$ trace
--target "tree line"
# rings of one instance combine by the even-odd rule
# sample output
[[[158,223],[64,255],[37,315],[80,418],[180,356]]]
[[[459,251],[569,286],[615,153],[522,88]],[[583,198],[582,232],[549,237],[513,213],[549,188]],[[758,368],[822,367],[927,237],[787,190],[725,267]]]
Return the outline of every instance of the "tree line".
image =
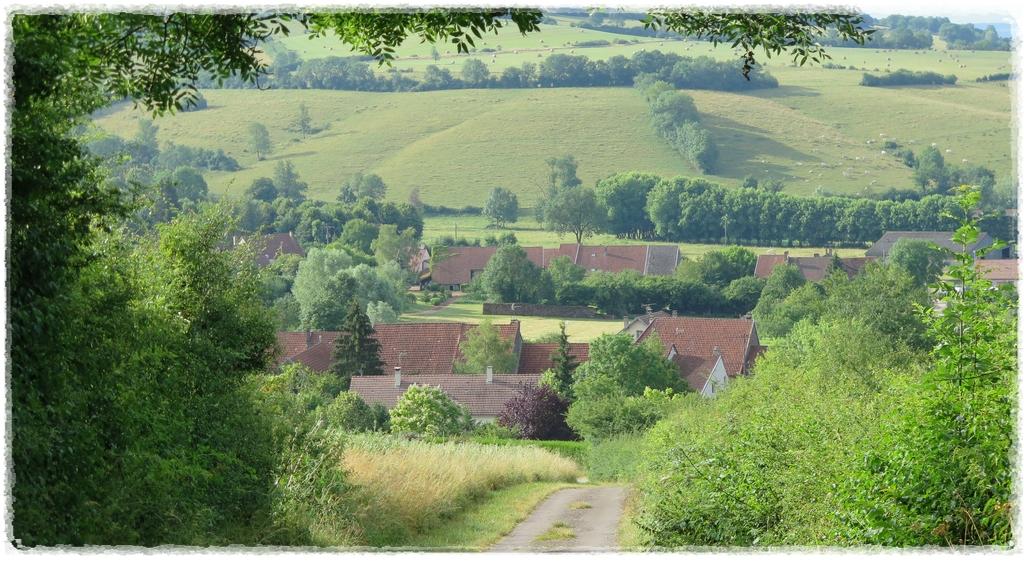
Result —
[[[873,75],[865,72],[859,85],[871,87],[884,87],[910,85],[955,85],[957,78],[954,74],[945,75],[929,71],[912,71],[904,69],[899,69],[893,72],[883,75]]]
[[[705,173],[714,173],[717,167],[718,149],[709,132],[701,125],[698,112],[691,97],[673,89],[671,85],[647,73],[638,77],[635,85],[643,94],[648,103],[652,122],[656,131],[695,168]]]
[[[585,56],[559,53],[547,55],[539,64],[526,62],[517,67],[507,67],[500,75],[492,73],[485,63],[475,58],[466,59],[457,75],[448,69],[429,64],[418,81],[396,69],[379,76],[362,57],[328,57],[301,61],[282,47],[277,47],[275,61],[269,65],[270,74],[265,80],[264,87],[288,89],[322,89],[368,91],[419,91],[475,88],[599,87],[631,86],[641,74],[650,74],[678,88],[736,91],[778,87],[778,81],[761,68],[752,69],[747,80],[738,72],[739,64],[735,61],[718,61],[709,57],[687,57],[657,50],[636,52],[630,58],[618,54],[606,60],[592,60]],[[229,77],[221,85],[214,76],[207,74],[200,81],[200,87],[250,88],[255,86],[236,77]]]

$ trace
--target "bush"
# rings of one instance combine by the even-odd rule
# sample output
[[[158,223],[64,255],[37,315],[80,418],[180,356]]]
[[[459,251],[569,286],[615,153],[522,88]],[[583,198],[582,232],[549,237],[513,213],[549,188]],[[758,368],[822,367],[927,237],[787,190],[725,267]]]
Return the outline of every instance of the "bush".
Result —
[[[911,71],[904,69],[901,69],[885,75],[878,76],[865,73],[860,84],[861,86],[878,87],[899,86],[906,85],[954,85],[958,78],[954,75],[942,75],[936,72],[920,71]]]
[[[321,423],[305,431],[299,431],[289,436],[284,444],[275,478],[274,500],[271,522],[261,538],[262,544],[325,546],[357,544],[361,538],[355,515],[358,507],[357,500],[347,479],[343,464],[345,448],[344,432],[336,429],[330,429]]]
[[[634,481],[640,470],[640,464],[643,458],[642,448],[644,441],[644,433],[626,433],[591,442],[586,464],[588,471],[588,476],[595,481]]]
[[[347,432],[361,432],[375,429],[375,421],[373,411],[359,395],[350,391],[339,393],[329,404],[323,407],[323,416],[329,427],[338,428]]]
[[[497,420],[499,424],[516,432],[520,438],[531,440],[566,440],[576,438],[571,429],[566,425],[565,418],[568,402],[547,386],[523,386],[505,405]]]
[[[483,444],[509,446],[525,446],[538,447],[574,461],[580,466],[586,466],[590,455],[590,444],[584,441],[576,441],[556,440],[552,441],[538,440],[525,440],[512,437],[482,436],[475,436],[472,441]]]
[[[424,386],[414,384],[409,387],[389,413],[392,433],[410,433],[430,437],[446,437],[460,434],[472,428],[472,421],[467,410],[455,402],[438,387]]]
[[[821,326],[805,323],[758,360],[754,377],[739,377],[711,401],[692,394],[679,401],[678,410],[651,430],[644,448],[645,461],[640,480],[638,524],[647,533],[650,546],[719,545],[747,546],[835,544],[838,530],[844,526],[836,518],[839,507],[835,491],[862,458],[866,449],[875,446],[870,434],[878,424],[878,415],[891,406],[882,388],[899,375],[893,371],[921,360],[861,323],[842,321]]]

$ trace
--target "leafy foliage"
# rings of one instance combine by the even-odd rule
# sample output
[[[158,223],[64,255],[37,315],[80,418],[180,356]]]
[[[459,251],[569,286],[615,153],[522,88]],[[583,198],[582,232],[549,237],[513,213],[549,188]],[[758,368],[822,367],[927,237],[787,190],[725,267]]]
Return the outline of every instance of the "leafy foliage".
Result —
[[[460,343],[460,349],[463,359],[455,362],[454,366],[455,372],[469,374],[483,374],[489,366],[494,373],[513,373],[519,362],[512,349],[513,343],[506,339],[502,338],[500,332],[488,318],[467,332],[465,340]]]
[[[430,437],[448,437],[460,434],[468,430],[472,425],[472,421],[467,410],[456,403],[437,387],[413,384],[402,394],[394,408],[390,410],[391,432],[396,433],[410,433]]]
[[[791,52],[794,61],[802,65],[809,59],[816,63],[831,58],[816,40],[818,36],[824,35],[829,28],[834,28],[841,40],[863,44],[875,31],[862,28],[863,16],[848,14],[803,12],[786,14],[764,13],[709,12],[684,10],[670,11],[652,10],[644,20],[644,27],[650,29],[664,29],[698,38],[708,38],[715,46],[720,42],[727,42],[742,52],[743,76],[748,76],[757,63],[754,50],[762,49],[767,58],[785,51]]]
[[[566,416],[567,423],[579,434],[589,439],[605,437],[619,433],[641,430],[653,424],[664,412],[660,394],[649,391],[686,388],[675,365],[665,357],[659,343],[653,339],[636,346],[629,334],[603,335],[591,343],[588,361],[579,366],[575,372],[572,393],[575,399]]]
[[[499,424],[515,431],[520,438],[534,440],[566,440],[574,438],[574,434],[566,423],[565,418],[568,402],[553,390],[544,386],[523,386],[505,405],[497,420]]]

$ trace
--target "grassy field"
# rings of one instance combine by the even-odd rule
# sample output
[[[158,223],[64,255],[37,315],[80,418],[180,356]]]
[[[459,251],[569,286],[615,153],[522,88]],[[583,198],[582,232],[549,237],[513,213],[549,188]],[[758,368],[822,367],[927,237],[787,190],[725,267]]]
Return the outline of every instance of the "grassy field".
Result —
[[[506,229],[487,228],[487,219],[480,216],[441,216],[425,217],[423,239],[429,243],[442,236],[464,237],[469,240],[478,239],[483,240],[488,236],[498,236],[509,231],[515,235],[520,245],[533,246],[556,247],[563,243],[575,243],[575,238],[571,236],[560,237],[556,234],[542,229],[529,212],[521,213],[520,220]],[[752,246],[748,248],[757,254],[779,253],[786,251],[795,256],[808,256],[826,253],[824,248],[802,248],[756,247]],[[627,245],[652,243],[647,241],[626,239],[618,239],[613,235],[601,234],[583,240],[585,244],[604,245]],[[679,246],[684,257],[693,259],[711,250],[723,246],[710,244],[681,243]],[[858,257],[864,255],[865,249],[840,249],[836,252],[842,257]]]
[[[403,544],[393,545],[401,548],[454,551],[481,551],[494,544],[528,516],[537,505],[555,491],[572,486],[564,482],[532,482],[486,493],[477,503],[436,527],[410,538]]]
[[[343,463],[350,481],[365,495],[364,510],[359,516],[364,529],[364,541],[369,546],[385,546],[405,543],[413,537],[438,527],[460,512],[475,505],[492,491],[532,482],[572,483],[583,473],[577,465],[564,457],[533,447],[505,447],[468,443],[433,443],[406,440],[386,435],[365,434],[351,437],[344,454]]]
[[[402,314],[400,321],[405,322],[461,322],[477,324],[488,318],[495,323],[507,323],[513,318],[519,319],[522,336],[526,341],[534,340],[540,336],[559,332],[559,322],[564,321],[569,340],[573,342],[588,342],[603,334],[619,332],[622,328],[622,320],[596,320],[547,318],[528,316],[518,316],[482,315],[482,304],[457,301],[436,312],[431,312],[430,307],[420,304],[415,305],[413,309]]]
[[[424,202],[454,206],[481,205],[490,189],[500,185],[514,190],[525,207],[534,203],[545,180],[544,158],[570,152],[578,158],[580,178],[587,184],[617,171],[640,170],[668,176],[697,174],[649,126],[645,101],[630,88],[564,88],[524,90],[462,90],[412,93],[373,93],[296,90],[204,90],[211,108],[158,120],[160,140],[224,150],[238,159],[244,169],[235,173],[215,172],[205,174],[213,192],[237,196],[257,177],[270,176],[277,160],[291,160],[310,187],[310,197],[332,200],[344,178],[357,172],[379,174],[389,186],[388,198],[404,201],[415,187]],[[883,140],[894,139],[917,151],[935,142],[950,163],[974,162],[994,169],[998,178],[1011,178],[1014,157],[1011,139],[1011,95],[1006,83],[973,83],[975,77],[1010,70],[1010,53],[928,50],[829,49],[835,64],[881,71],[900,68],[955,73],[961,80],[955,87],[866,88],[857,85],[863,71],[793,67],[788,57],[770,59],[766,65],[781,87],[739,94],[689,90],[721,152],[720,172],[710,178],[725,185],[738,185],[745,175],[781,179],[790,193],[811,194],[820,189],[849,193],[911,186],[911,171],[881,149]],[[466,59],[477,55],[495,72],[546,56],[552,48],[600,59],[652,49],[731,60],[736,54],[728,47],[699,42],[654,40],[559,26],[525,38],[510,30],[483,39],[478,48],[501,48],[501,52],[442,56],[456,75]],[[346,54],[338,41],[295,35],[280,41],[306,58]],[[255,120],[267,125],[275,146],[271,156],[260,162],[248,151],[246,127]],[[401,47],[395,68],[414,75],[431,63],[430,46],[417,43]],[[125,136],[133,135],[139,113],[123,107],[95,120],[103,129]],[[314,124],[328,128],[305,139],[289,130],[300,102],[308,105]],[[640,40],[606,47],[576,48],[574,40]]]

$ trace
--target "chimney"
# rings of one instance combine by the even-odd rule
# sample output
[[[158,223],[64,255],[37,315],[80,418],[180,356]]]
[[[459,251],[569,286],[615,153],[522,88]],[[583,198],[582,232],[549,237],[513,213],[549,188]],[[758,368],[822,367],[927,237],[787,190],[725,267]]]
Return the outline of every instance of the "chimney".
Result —
[[[307,331],[306,336],[306,349],[309,349],[312,345],[313,336],[313,332],[311,331]]]
[[[671,316],[673,317],[677,317],[678,315],[677,311],[676,310],[672,310],[671,312]]]
[[[627,328],[628,328],[630,322],[629,321],[629,317],[625,315],[623,317],[623,325],[624,329]]]
[[[395,367],[394,371],[395,375],[395,388],[400,388],[401,386],[401,367]]]
[[[486,368],[486,383],[489,384],[493,383],[493,370],[492,366],[488,365]]]
[[[719,346],[714,346],[713,351],[713,356],[717,357],[721,357],[721,352]]]

